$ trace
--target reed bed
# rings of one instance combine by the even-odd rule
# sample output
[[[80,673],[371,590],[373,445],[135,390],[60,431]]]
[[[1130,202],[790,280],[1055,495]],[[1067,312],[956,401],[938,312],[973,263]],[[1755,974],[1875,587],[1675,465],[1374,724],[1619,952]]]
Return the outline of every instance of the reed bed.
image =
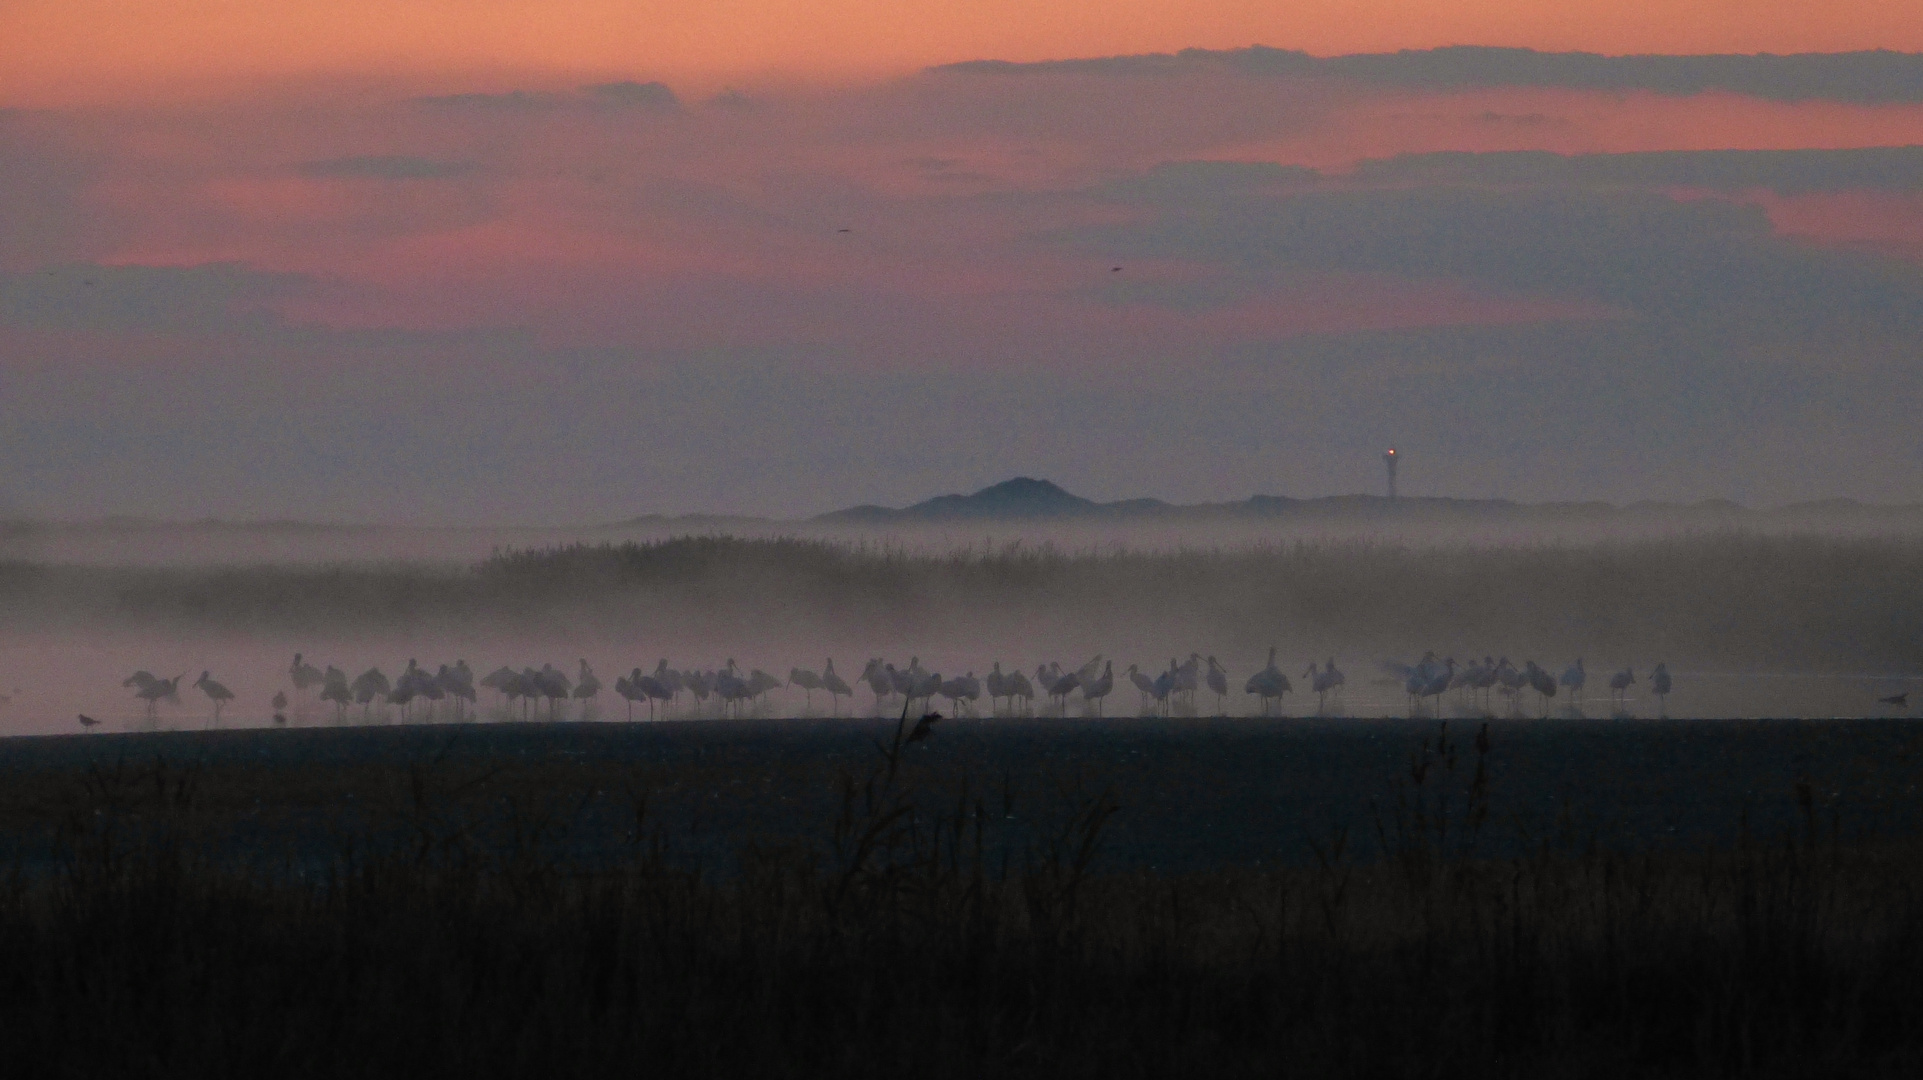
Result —
[[[1097,791],[1014,843],[1007,792],[924,771],[903,754],[914,730],[903,723],[867,765],[842,774],[836,812],[811,843],[744,847],[726,869],[692,865],[648,818],[646,792],[625,791],[632,818],[622,853],[587,864],[569,857],[556,808],[583,794],[551,785],[517,805],[484,795],[491,775],[427,761],[396,770],[391,804],[340,829],[336,851],[321,861],[238,860],[205,843],[193,771],[95,767],[50,811],[62,822],[55,859],[15,867],[0,890],[0,1014],[8,1018],[8,1057],[33,1075],[256,1076],[1515,1076],[1911,1076],[1923,1062],[1923,849],[1911,840],[1844,837],[1808,784],[1782,793],[1801,810],[1796,830],[1701,851],[1625,851],[1596,844],[1567,821],[1514,857],[1490,858],[1488,732],[1463,741],[1443,731],[1412,748],[1404,780],[1376,798],[1368,829],[1317,837],[1309,866],[1175,875],[1101,871],[1102,836],[1116,806]]]

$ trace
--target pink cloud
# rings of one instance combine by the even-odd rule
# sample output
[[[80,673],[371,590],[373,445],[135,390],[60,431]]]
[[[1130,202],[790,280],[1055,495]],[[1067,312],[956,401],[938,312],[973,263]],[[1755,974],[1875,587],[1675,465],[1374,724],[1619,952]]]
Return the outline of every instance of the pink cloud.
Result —
[[[847,90],[799,90],[669,110],[450,110],[409,100],[246,104],[70,117],[70,129],[101,166],[81,197],[97,213],[86,246],[103,262],[184,266],[219,260],[307,276],[312,289],[268,304],[289,321],[346,329],[518,328],[545,345],[672,351],[791,344],[841,348],[871,364],[1012,362],[1019,357],[1118,357],[1308,333],[1606,318],[1615,313],[1577,298],[1499,294],[1471,283],[1306,273],[1200,305],[1158,301],[1156,286],[1210,285],[1211,268],[1135,262],[1114,278],[1107,258],[1057,242],[1062,232],[1135,214],[1080,193],[1173,159],[1273,160],[1341,171],[1360,158],[1436,149],[1547,149],[1559,152],[1728,146],[1862,145],[1923,138],[1923,107],[1777,103],[1713,94],[1682,98],[1553,90],[1388,93],[1299,79],[1247,79],[1210,71],[1165,79],[1113,80],[1059,74],[989,79],[937,73]],[[1913,250],[1921,228],[1913,199],[1868,197],[1768,201],[1770,216],[1785,233]],[[414,169],[315,167],[340,161],[423,162]]]

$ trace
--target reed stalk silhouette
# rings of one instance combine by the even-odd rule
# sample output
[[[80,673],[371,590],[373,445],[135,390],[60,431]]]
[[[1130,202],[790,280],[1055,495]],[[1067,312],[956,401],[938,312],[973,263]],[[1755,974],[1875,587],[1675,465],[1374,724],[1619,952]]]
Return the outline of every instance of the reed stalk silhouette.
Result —
[[[836,807],[815,843],[745,844],[731,865],[702,865],[652,819],[645,788],[516,783],[510,767],[435,756],[391,769],[381,804],[342,813],[326,857],[239,855],[213,841],[203,774],[162,761],[94,765],[59,803],[54,859],[17,859],[0,882],[0,1014],[9,1018],[7,1056],[29,1075],[524,1076],[676,1075],[891,1076],[1912,1076],[1923,1053],[1923,848],[1910,839],[1845,838],[1809,783],[1793,788],[1799,828],[1714,849],[1631,852],[1593,843],[1572,825],[1503,858],[1481,853],[1491,822],[1488,729],[1465,745],[1444,726],[1412,748],[1407,776],[1375,805],[1372,853],[1339,830],[1314,841],[1308,865],[1177,874],[1101,869],[1102,836],[1119,809],[1103,791],[1030,829],[1014,785],[986,790],[908,743],[906,715],[838,780]],[[583,856],[572,834],[590,800],[620,806],[622,845]]]

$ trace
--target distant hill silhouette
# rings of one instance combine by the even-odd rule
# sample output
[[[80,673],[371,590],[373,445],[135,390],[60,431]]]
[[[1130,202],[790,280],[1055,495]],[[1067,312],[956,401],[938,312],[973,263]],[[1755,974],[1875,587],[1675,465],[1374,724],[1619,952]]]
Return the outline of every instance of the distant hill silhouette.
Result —
[[[870,523],[902,521],[936,521],[966,519],[1027,519],[1113,516],[1119,513],[1137,512],[1146,513],[1169,508],[1168,504],[1152,499],[1103,504],[1070,493],[1050,481],[1019,476],[968,495],[955,494],[939,496],[902,509],[866,505],[826,514],[813,520],[825,522]]]
[[[1378,495],[1343,495],[1301,499],[1260,494],[1239,502],[1176,504],[1145,498],[1102,503],[1076,495],[1047,480],[1019,476],[969,494],[942,495],[902,508],[862,505],[821,515],[810,520],[825,524],[885,525],[984,520],[1146,520],[1191,521],[1304,517],[1358,519],[1514,521],[1589,520],[1632,518],[1686,522],[1710,527],[1763,518],[1914,515],[1918,507],[1868,505],[1843,498],[1756,511],[1722,498],[1685,504],[1643,501],[1622,507],[1603,502],[1522,503],[1503,499],[1467,499],[1405,496],[1394,500]]]

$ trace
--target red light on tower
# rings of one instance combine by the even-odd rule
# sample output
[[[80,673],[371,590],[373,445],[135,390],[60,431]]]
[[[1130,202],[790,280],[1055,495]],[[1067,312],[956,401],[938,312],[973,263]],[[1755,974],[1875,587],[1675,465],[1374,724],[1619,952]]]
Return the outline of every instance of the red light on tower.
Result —
[[[1397,452],[1394,448],[1390,448],[1382,455],[1386,466],[1388,487],[1388,497],[1393,501],[1397,496],[1397,463],[1398,457]]]

